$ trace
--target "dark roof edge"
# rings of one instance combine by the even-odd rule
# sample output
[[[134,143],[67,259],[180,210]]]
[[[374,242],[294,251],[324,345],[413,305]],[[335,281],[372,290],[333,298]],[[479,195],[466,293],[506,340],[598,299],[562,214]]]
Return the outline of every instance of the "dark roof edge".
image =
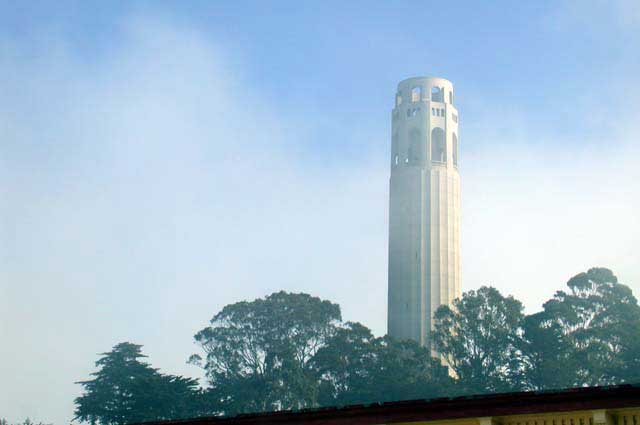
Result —
[[[561,390],[517,392],[422,400],[414,400],[334,407],[255,413],[224,417],[206,417],[161,421],[145,422],[140,424],[151,425],[270,425],[285,423],[290,424],[303,424],[316,423],[326,425],[363,425],[436,420],[459,419],[470,417],[481,417],[598,409],[609,409],[629,407],[640,407],[640,384],[627,384],[614,386],[573,388]]]

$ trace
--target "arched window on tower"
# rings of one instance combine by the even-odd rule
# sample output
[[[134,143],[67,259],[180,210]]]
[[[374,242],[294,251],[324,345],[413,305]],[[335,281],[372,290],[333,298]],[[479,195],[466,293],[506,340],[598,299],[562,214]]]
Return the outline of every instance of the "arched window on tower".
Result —
[[[411,91],[411,101],[414,102],[419,102],[421,98],[421,87],[413,87]]]
[[[456,167],[458,164],[458,139],[456,133],[452,133],[452,157],[453,163]]]
[[[439,87],[432,87],[431,92],[431,100],[437,102],[444,102],[444,96],[443,89]]]
[[[409,131],[409,163],[418,165],[424,162],[424,156],[425,147],[422,141],[421,133],[419,129],[414,128]]]
[[[452,104],[453,104],[453,92],[451,91],[449,91],[449,103]]]
[[[432,128],[431,137],[431,156],[432,162],[441,163],[446,163],[446,146],[445,133],[443,129],[439,127]]]

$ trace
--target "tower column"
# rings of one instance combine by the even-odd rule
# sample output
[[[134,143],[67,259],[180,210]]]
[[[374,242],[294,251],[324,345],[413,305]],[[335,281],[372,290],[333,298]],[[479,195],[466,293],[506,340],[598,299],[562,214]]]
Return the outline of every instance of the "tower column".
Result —
[[[405,80],[399,83],[392,115],[392,134],[389,224],[388,319],[388,335],[400,339],[411,339],[428,346],[433,325],[432,316],[440,305],[449,304],[460,295],[460,176],[458,170],[459,146],[458,113],[453,104],[454,96],[452,83],[442,78],[419,77]]]

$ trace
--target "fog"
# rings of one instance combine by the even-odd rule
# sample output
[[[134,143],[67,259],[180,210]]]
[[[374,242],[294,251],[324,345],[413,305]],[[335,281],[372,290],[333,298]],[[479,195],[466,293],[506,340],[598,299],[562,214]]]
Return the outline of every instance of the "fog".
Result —
[[[334,151],[325,153],[312,141],[318,127],[329,125],[325,119],[282,104],[245,75],[240,62],[212,40],[162,20],[131,19],[123,43],[98,65],[78,59],[62,37],[43,44],[37,60],[27,59],[10,39],[1,40],[0,69],[0,336],[1,414],[14,422],[29,417],[58,424],[70,419],[80,387],[73,382],[89,377],[98,354],[123,340],[142,344],[150,362],[164,372],[200,376],[199,370],[184,363],[197,348],[191,338],[223,305],[281,290],[308,292],[341,304],[344,319],[363,322],[381,336],[386,328],[386,251],[388,200],[389,122],[368,122],[367,118],[339,121],[344,140],[331,141]],[[640,127],[640,94],[624,81],[615,81],[610,88],[626,94],[625,103],[588,111],[595,121],[617,116],[608,137],[579,138],[563,135],[561,144],[546,130],[533,127],[516,105],[507,103],[483,111],[479,100],[489,95],[478,87],[463,95],[461,135],[463,291],[488,283],[524,302],[528,312],[535,311],[573,275],[594,266],[610,267],[636,294],[640,293],[637,247],[640,243]],[[358,145],[357,155],[340,155],[335,144]],[[395,87],[386,87],[391,110]],[[489,125],[498,115],[502,120],[500,125]]]

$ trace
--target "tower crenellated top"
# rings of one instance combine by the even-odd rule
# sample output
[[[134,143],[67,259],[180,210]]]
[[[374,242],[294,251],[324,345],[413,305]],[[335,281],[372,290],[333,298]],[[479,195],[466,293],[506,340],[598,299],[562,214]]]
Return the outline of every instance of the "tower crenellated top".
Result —
[[[445,103],[454,105],[454,91],[453,84],[448,80],[436,77],[413,77],[401,81],[398,85],[396,97],[396,106],[406,102],[412,102],[429,101]]]
[[[457,169],[459,141],[458,127],[459,117],[457,109],[454,104],[454,90],[453,85],[449,80],[435,77],[412,77],[399,82],[396,100],[392,114],[392,155],[391,159],[392,171],[410,167],[432,168],[441,167]]]

